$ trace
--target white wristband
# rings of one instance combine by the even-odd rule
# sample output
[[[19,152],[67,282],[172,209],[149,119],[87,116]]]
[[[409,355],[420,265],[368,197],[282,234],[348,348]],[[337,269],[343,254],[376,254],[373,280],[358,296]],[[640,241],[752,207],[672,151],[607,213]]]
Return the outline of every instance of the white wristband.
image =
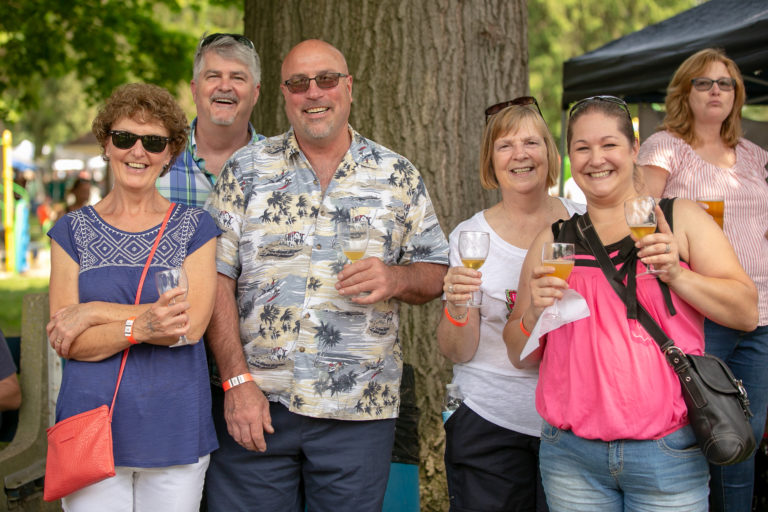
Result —
[[[222,387],[225,392],[232,388],[237,386],[246,382],[253,381],[253,377],[249,372],[244,374],[238,375],[227,380],[222,383]]]

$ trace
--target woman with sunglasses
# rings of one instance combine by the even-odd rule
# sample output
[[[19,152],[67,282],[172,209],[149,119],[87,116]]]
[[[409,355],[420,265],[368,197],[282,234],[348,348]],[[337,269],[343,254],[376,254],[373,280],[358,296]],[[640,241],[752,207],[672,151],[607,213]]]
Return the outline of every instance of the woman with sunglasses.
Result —
[[[47,329],[52,348],[67,361],[57,402],[56,421],[111,403],[123,351],[130,347],[112,421],[113,447],[116,475],[76,491],[62,499],[63,508],[68,511],[129,510],[198,511],[209,453],[218,447],[212,420],[206,357],[203,342],[170,349],[183,336],[195,343],[202,337],[212,311],[215,286],[215,241],[219,231],[205,210],[172,204],[158,193],[154,182],[185,147],[188,123],[182,110],[167,90],[148,84],[129,84],[116,89],[96,117],[92,127],[114,180],[114,188],[98,203],[66,214],[48,233],[51,238],[50,319]],[[179,287],[159,295],[155,283],[156,272],[180,267],[187,270],[188,291]],[[160,231],[161,235],[144,279],[139,304],[133,305],[146,263]]]
[[[518,370],[509,363],[501,334],[507,316],[514,306],[520,268],[530,244],[540,230],[558,220],[567,218],[584,207],[568,200],[548,196],[548,189],[557,181],[560,154],[533,97],[523,97],[489,107],[481,145],[480,177],[483,188],[501,190],[501,202],[458,224],[449,237],[451,266],[444,280],[444,315],[438,327],[437,336],[441,352],[453,362],[454,381],[466,396],[464,402],[445,423],[446,439],[445,459],[451,510],[518,511],[543,511],[546,507],[538,472],[538,450],[541,419],[534,408],[534,392],[537,380],[537,368]],[[460,231],[482,231],[490,234],[490,251],[480,271],[462,266],[458,244]],[[482,293],[482,306],[478,308],[461,307],[478,288]]]
[[[510,359],[519,368],[541,357],[535,404],[544,421],[541,434],[540,467],[548,504],[552,511],[707,511],[708,466],[690,427],[678,378],[656,343],[636,319],[636,305],[642,305],[678,347],[690,354],[703,353],[703,315],[738,329],[752,329],[757,319],[756,291],[716,223],[696,203],[683,199],[667,200],[655,207],[659,229],[639,240],[631,237],[625,217],[624,202],[641,194],[640,173],[634,165],[638,147],[627,105],[616,97],[592,97],[578,103],[571,109],[567,138],[572,173],[587,199],[587,213],[541,231],[531,246],[523,266],[518,302],[503,331]],[[521,362],[520,354],[542,313],[568,289],[578,292],[588,304],[590,316],[554,328],[538,344],[542,348]],[[542,244],[553,241],[574,243],[577,261],[567,281],[550,275],[552,268],[541,263]],[[603,247],[626,289],[626,303],[613,288],[596,259]],[[659,272],[658,277],[639,276],[650,265]],[[590,223],[597,238],[587,243]]]
[[[745,89],[738,66],[720,50],[706,49],[691,56],[678,68],[667,90],[666,115],[660,131],[648,138],[639,149],[638,164],[643,166],[649,193],[662,197],[685,197],[691,199],[721,199],[719,216],[725,235],[731,242],[742,265],[758,288],[759,327],[748,331],[732,329],[709,319],[705,320],[705,351],[723,359],[746,388],[754,415],[750,421],[757,441],[762,439],[768,405],[768,308],[768,192],[766,164],[768,152],[741,136],[741,108],[745,101]],[[754,457],[733,466],[712,466],[710,488],[711,511],[751,511],[754,479]]]

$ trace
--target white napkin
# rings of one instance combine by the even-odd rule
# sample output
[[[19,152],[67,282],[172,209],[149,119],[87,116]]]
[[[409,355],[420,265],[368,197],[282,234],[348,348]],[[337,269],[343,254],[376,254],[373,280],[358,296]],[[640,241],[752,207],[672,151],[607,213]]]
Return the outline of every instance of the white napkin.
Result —
[[[560,315],[557,319],[549,317],[548,313],[551,313],[553,306],[549,306],[544,310],[536,324],[532,330],[529,338],[520,355],[520,360],[524,359],[539,347],[540,338],[547,333],[565,324],[590,316],[589,308],[584,298],[577,292],[571,289],[564,290],[563,298],[558,301],[557,306]]]

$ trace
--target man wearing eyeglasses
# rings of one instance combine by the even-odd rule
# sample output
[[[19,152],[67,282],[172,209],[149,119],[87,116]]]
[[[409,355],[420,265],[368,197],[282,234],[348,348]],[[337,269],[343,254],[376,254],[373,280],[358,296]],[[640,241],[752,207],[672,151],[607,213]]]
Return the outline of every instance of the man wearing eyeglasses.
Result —
[[[201,38],[195,55],[191,88],[197,111],[197,117],[192,121],[187,148],[173,163],[168,173],[157,180],[157,186],[161,194],[170,200],[192,206],[203,207],[226,160],[238,149],[252,142],[264,139],[263,135],[257,134],[249,120],[259,95],[261,70],[259,57],[252,42],[243,35],[215,33]]]
[[[225,166],[207,206],[222,230],[217,249],[218,290],[216,311],[207,335],[224,383],[214,399],[214,416],[220,443],[207,474],[209,505],[211,511],[247,510],[256,504],[265,510],[339,510],[381,510],[389,470],[402,369],[402,349],[397,338],[399,303],[421,304],[439,296],[448,261],[448,247],[420,174],[407,159],[357,133],[349,124],[353,81],[342,53],[323,41],[307,40],[294,47],[282,61],[282,89],[290,131],[239,150]],[[368,244],[360,260],[342,253],[342,224],[367,224]],[[223,417],[215,412],[223,406]]]

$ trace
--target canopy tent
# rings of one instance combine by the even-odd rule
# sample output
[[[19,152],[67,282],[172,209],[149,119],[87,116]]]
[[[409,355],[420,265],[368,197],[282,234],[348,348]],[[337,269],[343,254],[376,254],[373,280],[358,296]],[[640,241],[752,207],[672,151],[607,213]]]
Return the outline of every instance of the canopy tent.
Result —
[[[768,0],[711,0],[671,18],[618,39],[586,54],[570,59],[564,63],[562,108],[566,110],[570,103],[585,97],[603,94],[620,96],[630,103],[663,103],[667,85],[678,66],[689,56],[699,50],[710,47],[723,48],[728,56],[737,63],[744,77],[748,104],[768,104]]]

